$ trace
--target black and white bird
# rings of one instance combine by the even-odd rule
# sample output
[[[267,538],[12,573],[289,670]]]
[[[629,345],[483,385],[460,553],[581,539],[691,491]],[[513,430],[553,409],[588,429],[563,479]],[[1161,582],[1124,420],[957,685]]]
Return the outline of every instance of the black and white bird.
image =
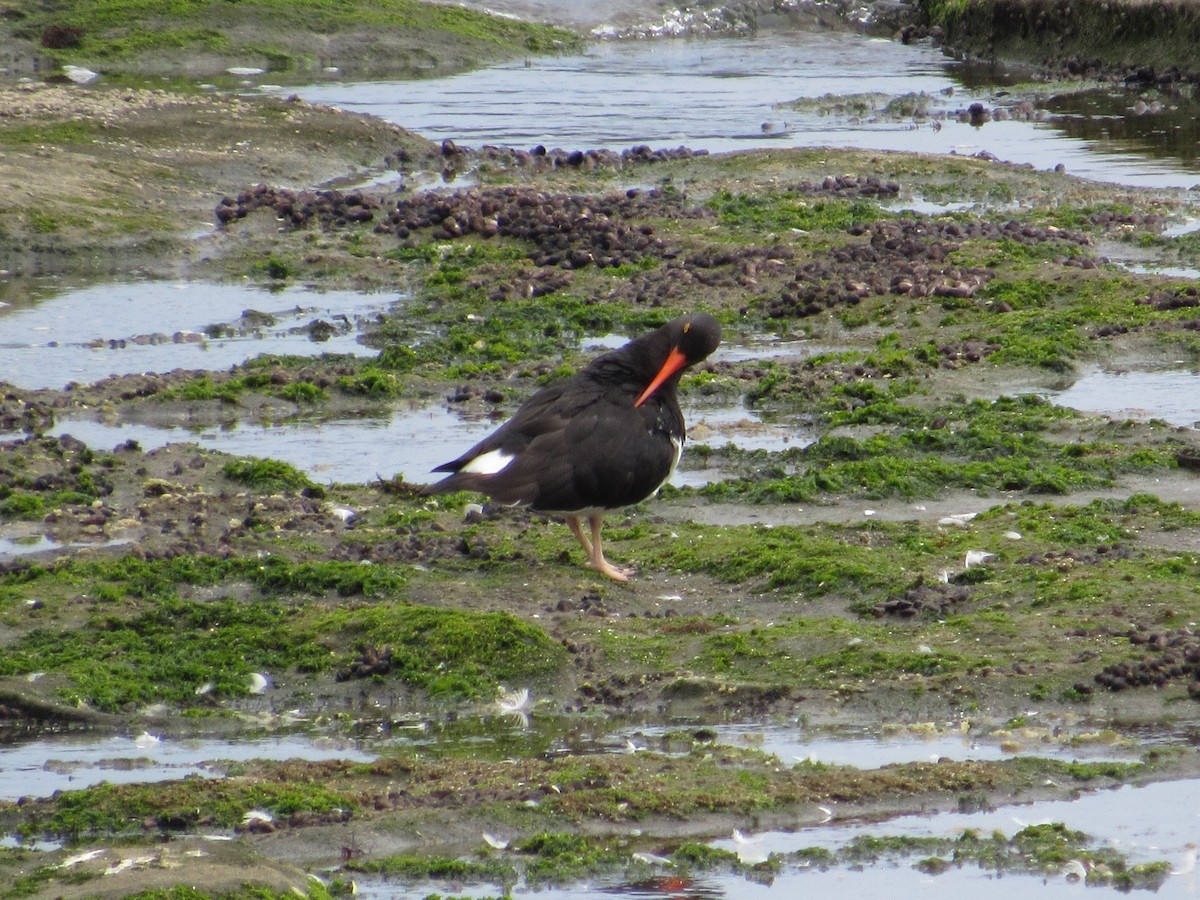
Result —
[[[685,424],[675,391],[684,371],[708,357],[720,345],[721,327],[712,315],[697,313],[680,318],[595,359],[573,376],[547,386],[523,404],[509,421],[460,457],[433,470],[452,473],[426,490],[431,493],[467,490],[480,492],[503,504],[528,506],[534,510],[562,515],[586,553],[588,565],[616,581],[627,581],[631,571],[613,565],[604,558],[601,540],[602,516],[607,512],[640,502],[656,493],[671,474],[680,457],[685,437]],[[588,519],[590,535],[584,532],[582,520]]]

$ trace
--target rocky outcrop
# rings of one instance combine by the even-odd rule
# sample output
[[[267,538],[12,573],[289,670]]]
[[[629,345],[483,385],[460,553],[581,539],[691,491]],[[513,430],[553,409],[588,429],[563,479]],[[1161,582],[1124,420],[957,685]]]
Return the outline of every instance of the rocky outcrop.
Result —
[[[930,23],[939,30],[945,50],[961,57],[989,61],[1014,62],[1031,66],[1055,76],[1108,77],[1126,80],[1133,85],[1166,88],[1179,83],[1200,81],[1200,4],[1191,0],[922,0]]]

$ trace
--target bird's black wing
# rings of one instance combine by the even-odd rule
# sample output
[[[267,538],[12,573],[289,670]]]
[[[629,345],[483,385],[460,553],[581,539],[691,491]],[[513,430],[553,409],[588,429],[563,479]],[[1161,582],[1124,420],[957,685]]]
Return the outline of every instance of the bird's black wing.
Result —
[[[495,450],[516,455],[540,434],[565,427],[563,416],[571,411],[562,409],[564,391],[568,382],[560,382],[543,389],[523,404],[513,416],[498,429],[457,458],[434,468],[434,472],[457,472],[472,461],[483,455]]]
[[[641,501],[658,489],[669,474],[678,452],[670,437],[674,430],[664,428],[656,403],[635,409],[632,398],[606,390],[586,379],[574,379],[536,394],[503,426],[459,458],[437,469],[454,473],[431,487],[430,491],[476,490],[502,503],[523,504],[542,511],[571,512],[617,508]],[[496,471],[471,471],[491,453],[491,463],[506,463]]]

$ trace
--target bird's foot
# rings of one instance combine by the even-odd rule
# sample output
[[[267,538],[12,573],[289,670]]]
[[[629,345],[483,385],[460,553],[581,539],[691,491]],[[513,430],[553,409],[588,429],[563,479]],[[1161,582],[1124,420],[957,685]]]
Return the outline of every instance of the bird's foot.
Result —
[[[572,532],[584,550],[587,557],[587,565],[615,581],[627,582],[635,570],[618,567],[608,562],[604,557],[601,538],[601,516],[588,517],[591,531],[591,539],[585,534],[579,516],[567,516],[566,521]]]
[[[622,582],[628,582],[630,577],[634,574],[635,569],[615,566],[602,557],[598,559],[589,559],[587,565],[615,581]]]

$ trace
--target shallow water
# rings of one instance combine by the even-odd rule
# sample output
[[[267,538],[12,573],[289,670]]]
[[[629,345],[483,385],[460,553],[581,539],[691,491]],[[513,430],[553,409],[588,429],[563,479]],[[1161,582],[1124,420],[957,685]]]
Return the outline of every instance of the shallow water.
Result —
[[[1200,815],[1194,803],[1179,802],[1180,797],[1194,797],[1200,789],[1200,781],[1187,781],[1098,791],[1070,801],[1049,801],[1003,807],[991,812],[902,816],[871,823],[838,824],[835,808],[832,822],[791,832],[754,833],[713,841],[710,845],[737,854],[747,863],[812,847],[838,849],[859,836],[956,837],[969,829],[985,835],[998,831],[1009,837],[1030,824],[1060,822],[1124,853],[1131,862],[1169,861],[1175,872],[1158,892],[1163,896],[1191,896],[1196,893],[1195,842],[1200,829]],[[1094,896],[1095,890],[1062,874],[1038,875],[990,872],[968,864],[933,876],[914,869],[915,857],[857,867],[835,867],[825,871],[796,864],[785,865],[781,875],[760,880],[730,875],[675,876],[673,866],[658,866],[658,875],[632,882],[616,879],[566,887],[537,888],[536,894],[544,900],[581,900],[601,893],[627,897],[666,898],[703,898],[707,900],[831,896],[872,900],[881,896],[945,898],[959,900],[964,894],[982,900],[1021,900],[1028,897]],[[440,886],[434,884],[408,885],[377,879],[357,878],[358,896],[375,900],[425,897]],[[454,893],[468,897],[495,895],[491,886],[469,886]]]
[[[882,897],[935,898],[985,900],[1024,900],[1028,898],[1095,897],[1094,889],[1059,878],[1030,875],[997,874],[972,867],[953,869],[935,876],[922,873],[906,862],[859,869],[790,870],[764,884],[738,876],[699,875],[680,878],[667,869],[640,882],[601,883],[562,888],[537,888],[533,895],[542,900],[582,900],[603,896],[655,900],[726,900],[777,900],[801,897],[835,897],[839,900],[878,900]],[[446,884],[403,885],[375,880],[356,879],[357,895],[365,900],[417,900],[446,889]],[[454,886],[454,895],[469,898],[496,897],[494,886]],[[1172,882],[1170,887],[1193,895],[1195,890],[1184,877]]]
[[[882,733],[862,728],[813,728],[794,722],[693,723],[624,725],[614,720],[580,722],[535,714],[504,713],[499,705],[490,715],[461,717],[447,722],[416,720],[369,724],[346,736],[296,730],[235,740],[207,737],[174,737],[149,730],[137,735],[62,734],[0,742],[0,801],[26,796],[41,797],[62,789],[77,789],[102,782],[129,783],[162,781],[194,775],[219,778],[226,774],[229,763],[249,760],[334,759],[365,761],[392,754],[439,756],[471,749],[496,755],[542,753],[569,755],[687,752],[694,742],[708,742],[754,750],[777,757],[783,765],[818,762],[867,770],[909,762],[995,760],[1025,755],[1070,760],[1137,760],[1151,746],[1193,743],[1194,736],[1187,727],[1143,729],[1123,733],[1096,730],[1084,723],[1072,728],[1026,728],[982,734],[965,734],[931,727],[890,727]]]
[[[291,463],[319,483],[365,483],[398,475],[413,483],[428,483],[434,478],[433,469],[457,455],[494,430],[504,417],[466,416],[442,404],[407,410],[391,410],[339,419],[317,416],[270,424],[239,422],[190,428],[126,422],[117,424],[82,418],[60,418],[48,433],[54,435],[69,434],[97,450],[109,450],[131,439],[147,451],[178,442],[189,442],[235,455],[269,457]],[[1068,389],[1044,394],[1054,403],[1088,414],[1140,420],[1159,419],[1181,427],[1200,428],[1200,373],[1179,370],[1102,372],[1084,374]],[[716,405],[693,401],[684,405],[689,444],[721,448],[730,443],[739,449],[778,451],[807,446],[820,436],[807,417],[771,415],[739,403]],[[723,470],[687,453],[669,482],[676,487],[698,487],[728,477]],[[18,546],[8,552],[23,552]]]
[[[1200,373],[1189,370],[1136,370],[1114,371],[1101,370],[1083,375],[1069,389],[1047,395],[1055,404],[1072,408],[1086,413],[1142,421],[1158,419],[1177,426],[1192,428],[1200,427]]]
[[[832,848],[845,845],[858,836],[869,835],[956,837],[969,829],[985,835],[997,830],[1008,836],[1032,824],[1061,823],[1073,830],[1078,830],[1127,854],[1134,863],[1158,860],[1182,860],[1200,833],[1200,812],[1194,803],[1180,803],[1179,798],[1198,795],[1200,781],[1192,780],[1158,783],[1140,787],[1125,786],[1086,793],[1074,800],[1052,800],[1000,807],[992,811],[899,816],[878,822],[838,825],[836,809],[831,824],[788,832],[766,832],[753,836],[756,852],[785,853],[812,846]],[[713,846],[738,853],[738,842],[732,838],[713,842]]]
[[[179,426],[165,427],[136,423],[115,424],[89,419],[61,417],[47,433],[53,435],[69,434],[95,449],[108,451],[130,439],[147,451],[178,442],[189,442],[236,455],[268,457],[293,464],[319,483],[363,483],[399,475],[414,483],[429,483],[434,477],[431,470],[465,451],[497,427],[500,420],[463,416],[444,406],[431,406],[413,410],[386,411],[374,416],[334,419],[317,417],[272,424],[240,422],[191,428]],[[771,423],[739,403],[722,407],[686,407],[684,411],[692,433],[691,442],[720,447],[729,442],[748,449],[802,446],[816,438],[808,426]],[[677,486],[708,483],[720,474],[711,468],[677,470],[671,481]]]
[[[493,422],[464,418],[442,406],[344,419],[312,418],[267,425],[241,422],[196,428],[155,426],[136,423],[109,424],[93,420],[61,419],[48,433],[55,435],[68,433],[94,448],[108,450],[132,438],[146,451],[179,442],[194,442],[200,446],[242,456],[268,457],[293,464],[319,483],[363,483],[399,475],[416,482],[429,482],[431,469],[461,453],[495,427]]]
[[[840,147],[956,154],[990,153],[1003,160],[1049,169],[1063,163],[1069,173],[1092,179],[1140,186],[1189,187],[1200,181],[1196,153],[1176,154],[1172,141],[1154,141],[1152,125],[1131,133],[1114,127],[1089,131],[1078,126],[1095,120],[1093,111],[1066,106],[1045,121],[989,121],[977,127],[952,116],[977,101],[989,108],[1004,105],[998,82],[981,82],[978,70],[970,71],[970,88],[960,65],[929,45],[909,45],[842,32],[766,31],[754,37],[599,43],[580,55],[516,61],[450,77],[414,82],[351,82],[263,87],[267,91],[383,117],[435,140],[451,139],[465,146],[492,144],[527,149],[537,145],[571,149],[685,146],[715,152],[769,147]],[[819,108],[795,109],[781,105],[833,95],[880,94],[884,99],[918,93],[930,96],[932,109],[952,115],[939,121],[824,114]]]
[[[213,778],[224,777],[228,762],[252,760],[308,760],[345,759],[365,762],[377,757],[346,740],[298,735],[262,737],[236,740],[163,738],[150,732],[133,737],[66,736],[45,738],[8,745],[0,744],[0,801],[14,801],[21,797],[46,797],[58,790],[79,789],[103,782],[118,784],[159,782],[193,776]]]
[[[442,404],[406,410],[388,410],[348,418],[304,417],[273,424],[238,422],[198,427],[152,425],[132,422],[114,423],[82,418],[59,418],[48,434],[69,434],[98,450],[109,450],[131,439],[148,451],[172,443],[187,442],[236,455],[268,457],[291,463],[319,483],[366,483],[399,475],[413,483],[429,483],[434,477],[433,469],[469,448],[497,427],[504,417],[466,416]],[[1099,371],[1083,375],[1069,389],[1045,394],[1052,402],[1089,414],[1144,420],[1156,418],[1181,427],[1197,427],[1200,422],[1200,374],[1188,371]],[[706,445],[716,450],[730,444],[740,449],[777,451],[807,446],[820,436],[810,421],[803,416],[774,416],[738,403],[719,405],[690,402],[683,407],[691,446]],[[676,487],[700,487],[728,476],[721,468],[685,451],[684,461],[669,482]],[[23,546],[0,547],[0,555],[36,552]]]
[[[1048,729],[1018,729],[1012,734],[979,736],[936,729],[896,729],[882,735],[863,729],[820,730],[777,724],[738,723],[710,727],[716,742],[758,751],[778,757],[786,766],[802,761],[869,769],[901,763],[974,760],[993,761],[1021,755],[1070,760],[1083,759],[1130,760],[1139,759],[1146,748],[1137,741],[1111,733],[1093,733],[1076,742],[1052,736]],[[667,734],[679,735],[679,729],[651,727],[617,732],[615,739],[633,743],[638,748],[654,750]],[[1155,737],[1142,736],[1142,741],[1156,743],[1174,740],[1176,735],[1162,734]]]
[[[22,536],[10,536],[0,537],[0,562],[17,557],[53,550],[120,546],[130,542],[124,539],[88,541],[65,543],[57,541],[45,534],[32,533]]]
[[[317,291],[295,286],[273,291],[256,286],[187,282],[142,281],[92,284],[53,291],[49,282],[42,290],[0,292],[0,323],[0,380],[25,388],[60,388],[70,381],[89,383],[114,374],[169,371],[177,368],[221,370],[262,353],[314,356],[324,353],[376,355],[358,342],[357,320],[386,312],[400,298],[395,294],[368,294],[352,291]],[[314,320],[328,323],[334,331],[326,340],[315,340],[307,328]],[[241,319],[248,310],[271,318]]]

